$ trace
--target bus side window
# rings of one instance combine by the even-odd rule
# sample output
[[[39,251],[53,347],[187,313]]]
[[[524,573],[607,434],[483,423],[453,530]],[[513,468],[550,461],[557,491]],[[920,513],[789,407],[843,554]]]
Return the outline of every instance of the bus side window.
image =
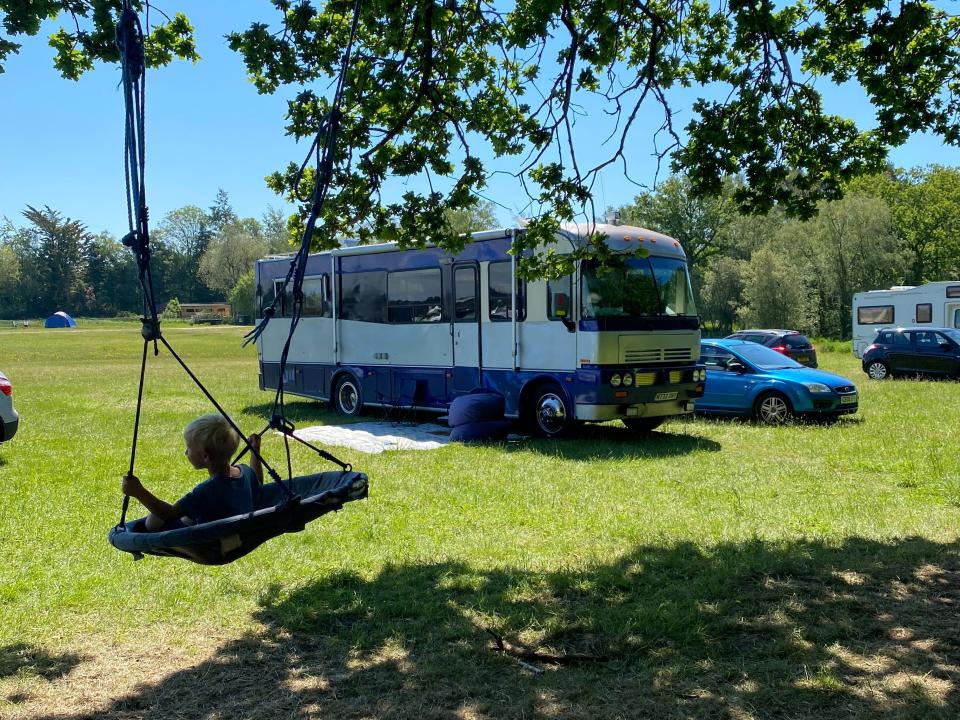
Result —
[[[488,267],[489,313],[489,319],[494,322],[511,320],[511,264],[508,260],[499,262],[491,262]],[[526,315],[526,285],[524,281],[518,278],[516,304],[518,322],[523,321]]]
[[[548,280],[547,285],[547,317],[551,320],[563,320],[570,317],[570,310],[572,303],[572,275],[567,275],[555,280]]]
[[[257,289],[258,301],[258,309],[257,307],[258,317],[262,318],[264,310],[269,307],[273,301],[275,296],[274,283],[272,279],[261,279]]]
[[[385,322],[387,275],[386,271],[363,271],[342,274],[340,280],[341,299],[340,304],[340,317],[345,320],[351,320],[380,323]]]
[[[304,317],[324,317],[329,316],[329,304],[325,302],[323,292],[323,276],[316,276],[303,279],[303,309],[302,313]]]
[[[276,317],[291,317],[293,308],[291,283],[283,293],[276,309],[278,311]],[[274,282],[275,293],[279,293],[283,283],[283,279],[276,279]]]
[[[387,305],[388,323],[425,323],[440,322],[442,318],[442,283],[440,268],[427,269],[397,271],[389,273],[387,288]]]

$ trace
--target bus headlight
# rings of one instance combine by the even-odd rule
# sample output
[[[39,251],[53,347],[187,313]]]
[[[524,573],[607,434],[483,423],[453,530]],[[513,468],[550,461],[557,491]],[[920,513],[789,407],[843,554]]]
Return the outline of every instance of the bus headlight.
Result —
[[[622,379],[619,374],[614,374],[610,379],[610,384],[615,387],[619,387],[621,385]]]
[[[629,373],[625,373],[623,377],[623,385],[628,386],[632,386],[634,381],[633,375]]]

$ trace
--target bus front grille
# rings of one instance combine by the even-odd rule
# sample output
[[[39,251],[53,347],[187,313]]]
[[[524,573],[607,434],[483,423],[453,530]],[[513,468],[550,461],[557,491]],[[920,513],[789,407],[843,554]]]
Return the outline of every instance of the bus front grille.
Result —
[[[624,363],[640,363],[659,362],[663,360],[662,351],[659,349],[650,349],[642,350],[633,349],[625,351],[623,359]]]
[[[670,362],[683,362],[690,361],[692,356],[691,350],[688,346],[687,348],[668,348],[663,351],[663,360]]]

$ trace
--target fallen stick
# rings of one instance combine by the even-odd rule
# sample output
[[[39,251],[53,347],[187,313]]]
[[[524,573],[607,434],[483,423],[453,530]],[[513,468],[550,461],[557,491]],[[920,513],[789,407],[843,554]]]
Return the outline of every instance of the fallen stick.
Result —
[[[533,651],[526,648],[514,645],[505,640],[490,628],[484,628],[493,638],[495,643],[495,650],[522,660],[542,662],[561,665],[582,662],[606,661],[608,657],[587,654],[573,653],[556,654]]]

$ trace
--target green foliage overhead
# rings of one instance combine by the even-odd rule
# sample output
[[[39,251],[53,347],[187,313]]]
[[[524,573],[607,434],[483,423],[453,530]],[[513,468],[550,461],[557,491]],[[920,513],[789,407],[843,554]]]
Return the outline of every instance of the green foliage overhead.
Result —
[[[347,234],[366,240],[390,238],[405,246],[431,241],[454,251],[462,243],[446,218],[479,203],[475,192],[512,156],[529,195],[529,223],[522,243],[532,248],[549,237],[560,223],[595,216],[591,191],[600,171],[614,163],[627,167],[638,144],[688,176],[695,194],[719,194],[725,176],[742,177],[733,197],[742,211],[762,213],[780,205],[789,216],[812,217],[820,200],[839,199],[850,179],[883,170],[887,151],[915,132],[934,133],[950,144],[960,143],[959,19],[932,3],[913,0],[892,4],[875,0],[709,1],[703,0],[521,0],[505,5],[462,0],[360,0],[357,38],[346,83],[333,186],[324,206],[316,243],[329,248]],[[294,90],[286,131],[297,137],[313,137],[330,112],[332,89],[350,33],[353,4],[340,0],[318,3],[272,0],[276,18],[228,35],[230,46],[243,56],[250,78],[262,93]],[[60,72],[74,78],[95,59],[113,60],[112,20],[118,1],[21,3],[0,1],[1,17],[8,35],[35,34],[41,21],[64,9],[91,27],[54,34]],[[864,132],[852,120],[825,111],[816,83],[857,81],[877,111],[877,127]],[[578,111],[587,106],[608,111],[612,132],[609,157],[590,165],[579,158],[572,134]],[[179,14],[151,35],[151,61],[160,65],[175,56],[196,59],[189,23]],[[678,128],[672,90],[701,88],[688,125]],[[408,190],[397,200],[387,200],[383,192],[388,178],[415,179],[429,190]],[[294,164],[268,179],[272,188],[293,195],[298,173]],[[633,129],[638,116],[663,118],[657,137],[637,138]],[[595,236],[580,254],[603,254]],[[543,271],[543,263],[524,262],[525,272]],[[479,159],[489,152],[502,161],[493,166]]]
[[[21,46],[10,37],[37,35],[45,21],[59,21],[64,24],[49,35],[49,45],[56,50],[54,66],[66,78],[76,80],[85,72],[91,69],[96,61],[119,62],[119,55],[115,41],[115,26],[122,4],[121,0],[38,0],[31,2],[20,0],[0,0],[0,73],[4,72],[3,63],[9,55],[18,51]],[[155,12],[150,15],[151,24],[148,32],[145,26],[145,56],[148,66],[155,67],[169,64],[175,57],[195,61],[201,59],[196,50],[192,27],[185,14],[177,13],[170,16]],[[133,5],[139,12],[144,8],[143,0],[134,0]]]

